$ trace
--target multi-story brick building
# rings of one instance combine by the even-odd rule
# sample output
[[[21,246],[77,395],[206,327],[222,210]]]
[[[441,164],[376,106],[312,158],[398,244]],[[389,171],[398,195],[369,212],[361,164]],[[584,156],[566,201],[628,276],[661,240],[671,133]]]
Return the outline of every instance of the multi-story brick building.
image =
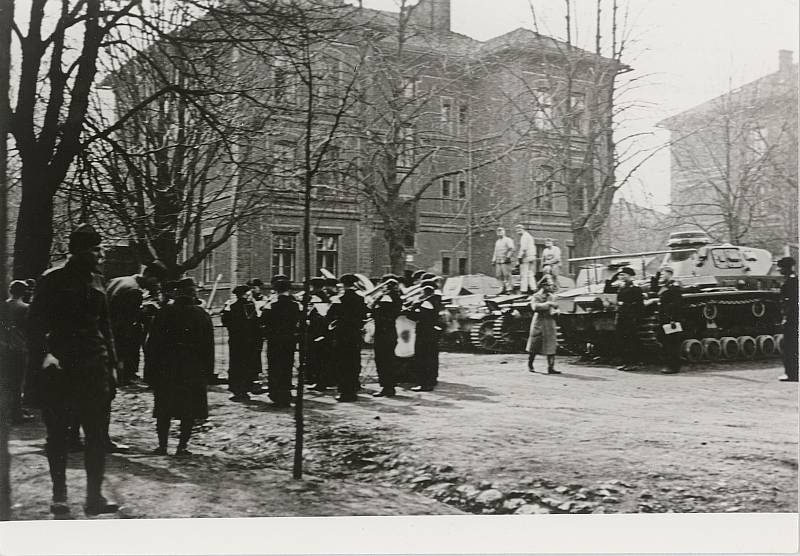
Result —
[[[714,240],[765,247],[776,254],[786,251],[793,243],[796,247],[798,232],[797,208],[798,200],[798,65],[792,62],[792,51],[782,50],[779,54],[779,67],[777,71],[658,123],[671,132],[671,215],[674,226],[705,229]]]
[[[604,81],[613,62],[522,28],[484,42],[453,32],[450,26],[450,0],[420,0],[407,21],[395,13],[364,9],[350,12],[360,30],[380,28],[385,37],[360,64],[350,63],[359,53],[359,30],[343,34],[336,43],[336,70],[325,69],[327,92],[349,80],[348,68],[359,66],[362,77],[356,78],[374,118],[367,121],[357,102],[346,115],[334,150],[327,155],[336,169],[343,163],[374,182],[329,170],[315,174],[311,218],[311,274],[316,275],[322,267],[336,274],[354,271],[377,277],[390,269],[390,244],[385,227],[387,216],[375,207],[375,192],[381,193],[391,181],[371,166],[389,165],[400,176],[408,176],[408,182],[397,190],[408,224],[402,234],[406,270],[423,269],[444,275],[492,271],[490,262],[498,224],[512,232],[514,224],[524,223],[542,249],[545,238],[552,237],[568,257],[572,244],[570,210],[586,211],[595,178],[594,171],[570,172],[570,195],[562,178],[565,159],[574,160],[577,169],[589,148],[597,148],[606,133],[595,128],[611,108]],[[207,286],[219,275],[222,289],[254,277],[265,279],[276,273],[288,274],[296,284],[303,281],[303,188],[297,172],[275,178],[276,192],[260,216],[241,224],[236,234],[191,272]],[[252,79],[285,86],[273,93],[274,101],[283,105],[284,115],[276,118],[268,137],[255,138],[264,148],[263,156],[276,158],[276,166],[303,167],[302,118],[309,103],[304,101],[302,87],[288,86],[287,64],[277,56],[253,72]],[[398,47],[393,30],[407,24],[402,59],[388,55],[379,60],[375,52]],[[396,159],[384,155],[388,145],[373,138],[398,127]],[[386,85],[387,74],[402,80],[399,97],[378,98],[397,83]],[[212,240],[213,222],[201,223],[196,237]],[[392,117],[386,115],[402,99],[407,104]],[[317,121],[323,128],[331,123],[322,116]],[[419,200],[402,204],[416,195]],[[592,146],[587,138],[592,127]]]

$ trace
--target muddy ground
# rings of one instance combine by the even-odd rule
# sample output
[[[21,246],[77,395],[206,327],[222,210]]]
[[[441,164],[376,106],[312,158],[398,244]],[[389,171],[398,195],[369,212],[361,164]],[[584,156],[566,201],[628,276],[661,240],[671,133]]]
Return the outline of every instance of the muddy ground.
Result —
[[[119,518],[367,515],[668,512],[797,512],[798,385],[776,381],[783,371],[778,360],[707,365],[673,376],[660,375],[655,369],[626,374],[609,367],[580,365],[558,360],[562,375],[529,374],[524,355],[442,353],[439,385],[434,392],[415,393],[403,388],[395,399],[370,397],[378,389],[371,355],[365,351],[360,402],[338,405],[332,390],[325,394],[307,393],[304,480],[291,480],[294,426],[292,410],[274,409],[264,395],[244,404],[231,402],[224,386],[210,387],[210,419],[195,431],[190,448],[196,454],[188,459],[148,454],[156,446],[151,392],[137,385],[120,391],[113,407],[112,437],[131,446],[130,452],[109,456],[106,491],[123,505]],[[11,441],[14,518],[47,520],[50,483],[44,451],[44,428],[37,420],[14,428]],[[73,515],[81,519],[84,478],[80,453],[72,455],[68,477]],[[170,454],[178,440],[171,439]]]

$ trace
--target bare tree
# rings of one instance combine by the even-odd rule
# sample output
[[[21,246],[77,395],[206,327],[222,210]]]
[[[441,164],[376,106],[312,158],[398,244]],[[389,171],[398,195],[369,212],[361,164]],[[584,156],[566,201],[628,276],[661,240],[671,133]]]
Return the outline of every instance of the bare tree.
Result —
[[[776,250],[793,241],[797,233],[796,211],[785,210],[786,200],[797,199],[797,94],[792,84],[772,87],[767,83],[763,87],[749,86],[730,91],[714,100],[702,111],[686,113],[665,126],[673,128],[672,158],[674,178],[678,183],[679,193],[671,202],[672,217],[676,225],[692,225],[705,231],[715,240],[739,244],[751,242]]]

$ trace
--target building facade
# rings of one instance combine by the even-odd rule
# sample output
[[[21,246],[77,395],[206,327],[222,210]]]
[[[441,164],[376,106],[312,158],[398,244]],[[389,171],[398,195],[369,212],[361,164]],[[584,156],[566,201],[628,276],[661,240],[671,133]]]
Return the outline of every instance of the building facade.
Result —
[[[779,70],[658,123],[671,133],[671,221],[678,228],[701,228],[717,241],[751,245],[769,250],[778,256],[797,244],[798,230],[797,212],[798,196],[797,184],[798,172],[798,65],[792,62],[793,52],[783,49],[779,54]]]

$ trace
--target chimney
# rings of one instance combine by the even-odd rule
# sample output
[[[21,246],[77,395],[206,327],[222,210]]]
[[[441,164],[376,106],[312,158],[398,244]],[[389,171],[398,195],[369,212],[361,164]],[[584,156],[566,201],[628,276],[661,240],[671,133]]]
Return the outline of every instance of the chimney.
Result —
[[[428,28],[436,32],[445,32],[451,30],[451,4],[450,0],[420,0],[414,9],[411,19],[413,24]]]
[[[779,73],[786,73],[790,71],[792,67],[793,63],[793,51],[789,50],[779,50]]]

